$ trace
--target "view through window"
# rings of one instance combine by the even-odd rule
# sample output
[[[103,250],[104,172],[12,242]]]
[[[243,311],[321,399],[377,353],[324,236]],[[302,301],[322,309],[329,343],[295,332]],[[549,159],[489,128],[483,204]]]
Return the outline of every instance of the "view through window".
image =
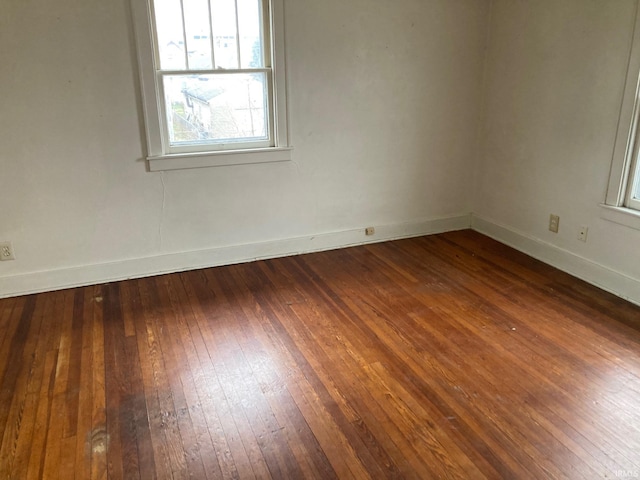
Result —
[[[259,0],[153,0],[153,17],[155,21],[156,69],[164,101],[165,133],[171,147],[225,144],[250,144],[254,146],[270,146],[272,126],[270,108],[271,71],[268,61],[268,42],[264,41],[268,34],[268,23],[264,22],[263,2]]]
[[[640,211],[640,161],[636,155],[635,164],[635,169],[633,169],[629,184],[630,194],[627,201],[626,206]]]

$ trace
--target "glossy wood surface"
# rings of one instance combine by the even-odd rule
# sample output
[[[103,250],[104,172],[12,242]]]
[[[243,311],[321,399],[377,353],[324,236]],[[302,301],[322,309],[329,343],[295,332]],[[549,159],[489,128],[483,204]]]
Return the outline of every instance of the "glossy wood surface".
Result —
[[[640,477],[640,309],[472,231],[465,231],[313,254],[0,300],[0,479],[121,479],[318,478],[587,479]]]

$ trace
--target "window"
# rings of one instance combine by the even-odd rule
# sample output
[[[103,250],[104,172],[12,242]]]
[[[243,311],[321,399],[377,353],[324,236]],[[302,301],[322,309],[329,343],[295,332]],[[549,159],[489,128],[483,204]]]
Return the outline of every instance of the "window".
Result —
[[[291,157],[288,143],[282,14],[282,0],[133,0],[149,163],[150,170],[158,170],[287,160]]]
[[[604,206],[638,217],[640,213],[640,75],[640,8],[637,13],[636,22],[623,99],[618,125],[618,129],[612,163],[608,190]],[[640,225],[636,219],[630,220],[632,226]]]

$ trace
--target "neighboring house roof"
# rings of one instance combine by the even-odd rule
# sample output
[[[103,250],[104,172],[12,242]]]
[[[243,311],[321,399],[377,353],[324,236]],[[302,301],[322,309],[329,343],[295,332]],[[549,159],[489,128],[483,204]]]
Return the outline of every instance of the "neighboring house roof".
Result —
[[[201,101],[207,103],[212,99],[223,93],[225,91],[221,88],[217,88],[206,85],[195,87],[187,87],[182,90],[182,92],[191,97]]]

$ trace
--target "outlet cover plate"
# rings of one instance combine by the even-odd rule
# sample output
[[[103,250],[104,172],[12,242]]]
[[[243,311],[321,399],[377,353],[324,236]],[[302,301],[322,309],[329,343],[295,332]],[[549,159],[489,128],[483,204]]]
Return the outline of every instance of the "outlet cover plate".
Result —
[[[578,232],[577,239],[583,242],[586,242],[587,240],[588,231],[588,227],[586,226],[581,226]]]
[[[0,242],[0,261],[4,261],[15,260],[14,251],[12,246],[10,242]]]

